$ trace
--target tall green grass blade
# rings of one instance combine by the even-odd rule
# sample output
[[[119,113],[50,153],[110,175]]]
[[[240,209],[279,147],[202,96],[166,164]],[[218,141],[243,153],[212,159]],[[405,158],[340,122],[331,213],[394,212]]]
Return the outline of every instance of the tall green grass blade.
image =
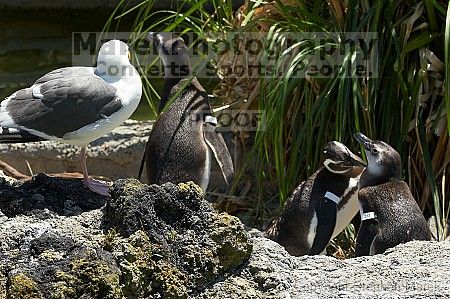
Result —
[[[429,25],[430,23],[430,28],[432,32],[436,32],[439,30],[436,15],[434,9],[433,1],[431,0],[424,0],[425,5],[428,17]]]
[[[433,41],[439,38],[442,35],[439,33],[434,33],[424,32],[420,34],[415,38],[408,43],[404,50],[405,53],[412,52],[410,51],[416,50],[425,46],[429,44]]]
[[[450,5],[448,5],[446,18],[444,43],[445,67],[444,98],[445,98],[447,114],[447,132],[450,137]]]
[[[185,12],[177,19],[171,24],[165,28],[165,31],[171,31],[173,30],[179,25],[192,14],[201,8],[207,1],[205,0],[201,0],[191,7]]]
[[[445,237],[444,235],[443,222],[443,216],[444,216],[441,212],[441,205],[437,188],[436,181],[433,170],[429,151],[428,147],[428,143],[425,136],[425,129],[423,124],[418,117],[417,129],[420,145],[423,156],[423,163],[425,167],[427,181],[431,188],[432,200],[436,217],[437,227],[437,239],[442,241]]]
[[[141,2],[129,9],[119,15],[115,16],[115,19],[119,19],[140,8],[144,6],[148,6],[149,3],[153,3],[153,0],[146,0]],[[140,17],[136,18],[139,19],[139,18]]]

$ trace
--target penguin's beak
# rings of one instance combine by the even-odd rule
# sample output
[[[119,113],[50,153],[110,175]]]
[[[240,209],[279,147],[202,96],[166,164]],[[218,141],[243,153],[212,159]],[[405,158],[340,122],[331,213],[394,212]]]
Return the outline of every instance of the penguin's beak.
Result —
[[[153,41],[155,38],[157,33],[155,32],[148,32],[146,37],[147,39],[148,40],[152,42],[153,42]]]
[[[161,35],[158,34],[158,32],[151,32],[147,33],[146,39],[153,43],[154,45],[158,46],[161,42]]]
[[[349,164],[354,167],[366,167],[367,165],[361,158],[354,154],[352,152],[349,157]]]
[[[365,150],[369,151],[371,150],[373,141],[367,137],[363,134],[359,132],[354,135],[355,139],[365,148]]]

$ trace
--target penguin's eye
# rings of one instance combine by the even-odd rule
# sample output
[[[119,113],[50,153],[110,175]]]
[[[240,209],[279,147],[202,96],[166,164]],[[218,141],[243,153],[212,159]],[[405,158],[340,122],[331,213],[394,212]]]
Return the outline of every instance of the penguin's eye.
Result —
[[[177,46],[178,46],[180,42],[178,39],[176,40],[172,43],[172,50],[173,54],[177,54],[178,52]]]

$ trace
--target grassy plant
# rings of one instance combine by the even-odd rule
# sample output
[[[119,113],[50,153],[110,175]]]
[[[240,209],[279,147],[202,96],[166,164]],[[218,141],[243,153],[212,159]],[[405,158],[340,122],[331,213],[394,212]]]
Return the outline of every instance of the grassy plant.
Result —
[[[132,11],[138,11],[134,28],[138,33],[153,30],[194,31],[202,38],[209,32],[225,32],[233,30],[252,31],[263,30],[280,42],[284,39],[281,32],[376,32],[379,42],[376,69],[378,76],[351,78],[340,72],[329,78],[300,78],[293,75],[308,52],[318,50],[299,44],[290,49],[297,53],[288,63],[291,71],[281,77],[253,79],[223,76],[215,92],[227,103],[239,103],[240,109],[259,109],[265,111],[265,130],[257,131],[247,144],[247,157],[236,180],[242,179],[245,171],[251,170],[255,177],[256,186],[252,202],[255,206],[255,218],[261,220],[267,216],[267,201],[275,199],[282,205],[295,186],[314,172],[320,165],[320,149],[328,140],[340,140],[355,150],[359,149],[352,137],[353,133],[361,131],[370,137],[383,140],[394,146],[403,158],[404,176],[419,204],[427,216],[436,215],[439,239],[443,240],[450,207],[449,185],[446,179],[450,163],[450,53],[450,19],[446,2],[437,0],[411,1],[363,0],[295,1],[281,0],[267,4],[261,1],[248,2],[234,15],[230,1],[210,1],[210,11],[204,8],[205,1],[186,0],[179,7],[190,7],[182,13],[178,11],[151,11],[152,0],[143,2]],[[147,97],[154,108],[157,97],[147,81]],[[219,57],[217,64],[220,71],[221,61],[228,61],[234,57]],[[287,63],[280,54],[279,63]],[[116,10],[115,18],[123,15]]]
[[[355,252],[355,245],[356,233],[355,228],[353,224],[349,224],[345,229],[330,242],[326,249],[328,254],[333,256],[339,259],[345,259],[354,256]]]

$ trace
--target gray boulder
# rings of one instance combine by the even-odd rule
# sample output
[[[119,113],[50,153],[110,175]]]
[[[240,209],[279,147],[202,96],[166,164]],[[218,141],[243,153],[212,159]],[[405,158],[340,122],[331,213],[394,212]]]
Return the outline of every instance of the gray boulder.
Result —
[[[79,179],[54,178],[39,174],[27,183],[12,182],[4,179],[0,182],[0,283],[0,298],[187,298],[189,294],[197,291],[212,283],[244,262],[249,258],[252,247],[247,233],[238,219],[225,213],[217,214],[203,198],[201,189],[192,183],[175,185],[170,183],[160,186],[147,186],[133,179],[117,180],[112,186],[112,198],[106,202],[104,198],[93,194],[84,187]]]
[[[113,180],[121,178],[133,177],[137,176],[140,163],[152,125],[150,121],[142,122],[128,120],[122,125],[103,137],[91,143],[87,150],[87,165],[90,174],[107,178]],[[47,173],[80,172],[80,167],[78,155],[80,148],[75,146],[52,141],[39,142],[24,144],[0,144],[1,160],[9,164],[24,174],[29,174],[28,163],[33,173]]]
[[[421,298],[450,298],[450,241],[436,242],[415,241],[400,245],[380,255],[341,260],[326,256],[310,256],[298,257],[290,256],[279,244],[264,238],[253,238],[253,252],[249,261],[232,274],[198,294],[195,298],[301,298],[309,299],[314,298]]]
[[[116,180],[112,186],[112,197],[109,201],[86,190],[79,179],[64,179],[38,175],[28,182],[20,183],[3,177],[0,182],[0,298],[218,298],[450,298],[450,241],[438,242],[412,242],[395,247],[380,255],[343,260],[325,256],[292,257],[281,246],[268,239],[256,237],[250,239],[239,220],[224,213],[216,213],[202,197],[201,191],[194,183],[145,186],[134,179]]]

